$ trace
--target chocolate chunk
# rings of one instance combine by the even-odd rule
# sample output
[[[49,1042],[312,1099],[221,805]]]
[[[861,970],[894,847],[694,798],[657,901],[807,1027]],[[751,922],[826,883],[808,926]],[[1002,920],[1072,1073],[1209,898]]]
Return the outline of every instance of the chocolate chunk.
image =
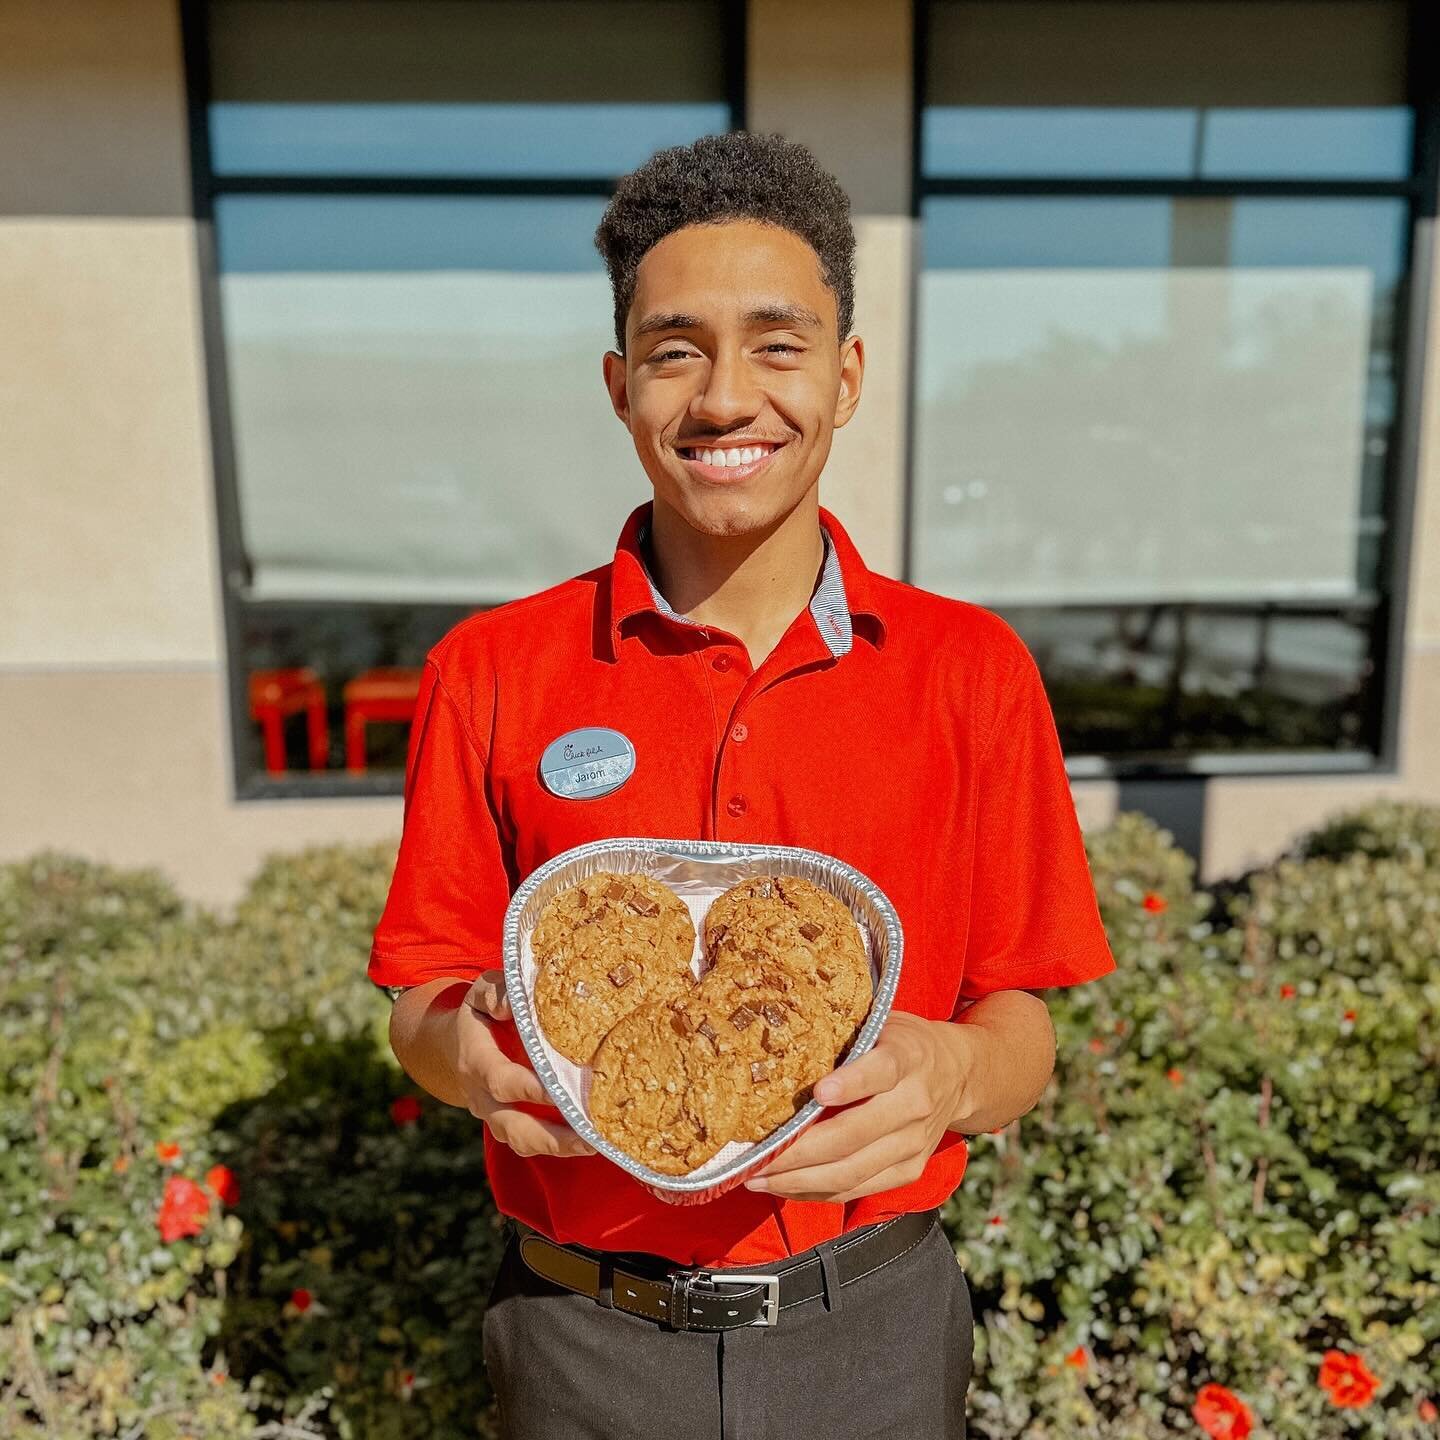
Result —
[[[813,942],[819,938],[823,933],[822,927],[817,925],[812,922],[807,921],[799,927],[799,932],[805,939]]]
[[[763,965],[767,958],[763,951],[756,949],[751,949],[743,952],[743,958],[749,962],[756,965]]]
[[[626,894],[626,888],[621,881],[611,881],[604,892],[605,897],[613,901],[617,901],[623,899]]]
[[[673,1010],[671,1014],[671,1026],[675,1033],[682,1036],[687,1036],[692,1033],[692,1027],[689,1017],[682,1010]]]
[[[737,1031],[742,1031],[757,1019],[756,1013],[747,1005],[741,1004],[729,1017],[729,1021]]]
[[[621,964],[608,973],[608,979],[618,988],[622,988],[634,979],[634,974],[626,964]]]
[[[658,902],[644,895],[639,895],[631,899],[628,903],[628,908],[637,914],[647,917],[651,917],[659,913],[660,907]]]
[[[711,1026],[707,1020],[702,1020],[697,1028],[699,1033],[712,1042],[718,1042],[718,1037],[717,1033]]]
[[[711,939],[711,944],[712,950],[718,948],[723,942],[728,932],[728,927],[720,926],[714,932]]]
[[[772,1002],[767,1002],[761,1006],[761,1014],[770,1025],[778,1027],[785,1025],[788,1017],[784,1008]]]
[[[767,1081],[769,1077],[767,1062],[755,1061],[750,1064],[750,1071],[752,1083],[758,1084]]]

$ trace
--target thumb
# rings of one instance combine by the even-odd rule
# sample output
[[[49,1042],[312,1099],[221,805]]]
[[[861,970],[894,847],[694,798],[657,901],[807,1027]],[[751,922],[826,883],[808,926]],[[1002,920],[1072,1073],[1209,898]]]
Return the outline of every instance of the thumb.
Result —
[[[504,1021],[511,1018],[511,1011],[506,993],[503,972],[499,970],[489,970],[482,973],[472,984],[465,997],[466,1003],[476,1010],[494,1020]]]

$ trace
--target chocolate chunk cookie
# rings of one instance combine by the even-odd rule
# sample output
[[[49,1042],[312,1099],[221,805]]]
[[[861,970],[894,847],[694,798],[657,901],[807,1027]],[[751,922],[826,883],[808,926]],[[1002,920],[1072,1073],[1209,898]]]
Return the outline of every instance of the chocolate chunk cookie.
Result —
[[[601,1041],[614,1024],[646,1001],[678,999],[693,983],[694,928],[684,903],[667,887],[645,876],[602,873],[589,877],[555,896],[544,908],[530,939],[537,966],[533,1000],[537,1018],[555,1050],[578,1064],[588,1064]]]
[[[671,1006],[648,1001],[619,1021],[603,1040],[593,1057],[588,1109],[597,1130],[624,1151],[660,1174],[683,1175],[701,1166],[735,1137],[747,1093],[748,1073],[742,1081],[743,1062],[738,1052],[720,1055]]]
[[[800,877],[769,875],[747,879],[715,899],[704,919],[705,954],[712,966],[733,957],[760,963],[779,960],[791,969],[808,971],[822,984],[838,1023],[840,1048],[848,1046],[868,1013],[873,997],[871,970],[863,938],[847,905],[829,891]]]
[[[807,970],[790,970],[780,962],[758,963],[730,957],[709,972],[678,1010],[693,1031],[719,1058],[739,1057],[743,1103],[736,1139],[762,1141],[809,1100],[812,1084],[833,1068],[838,1050],[836,1023],[822,988]]]

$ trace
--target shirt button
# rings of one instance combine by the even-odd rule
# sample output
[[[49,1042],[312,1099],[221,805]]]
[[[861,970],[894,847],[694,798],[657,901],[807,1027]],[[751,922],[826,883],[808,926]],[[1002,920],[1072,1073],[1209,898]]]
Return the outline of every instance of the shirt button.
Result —
[[[739,817],[745,814],[748,807],[746,799],[742,795],[731,796],[727,804],[727,811],[733,817]]]
[[[739,743],[744,742],[749,736],[748,726],[742,722],[735,725],[730,732],[731,738],[734,742]]]
[[[728,654],[722,653],[715,657],[712,661],[713,668],[717,671],[722,672],[728,671],[732,663],[731,657]]]

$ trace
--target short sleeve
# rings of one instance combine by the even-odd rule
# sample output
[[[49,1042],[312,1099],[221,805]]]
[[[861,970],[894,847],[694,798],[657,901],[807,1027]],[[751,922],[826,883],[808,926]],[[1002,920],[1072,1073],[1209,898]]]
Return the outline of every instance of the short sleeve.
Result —
[[[501,964],[501,935],[510,889],[497,821],[487,793],[485,758],[432,659],[424,666],[407,755],[402,837],[388,896],[374,935],[367,974],[381,988],[412,986],[439,977],[470,979]]]
[[[967,1002],[1005,988],[1035,990],[1072,985],[1098,978],[1116,969],[1101,917],[1054,720],[1036,663],[1017,637],[1020,658],[1000,700],[995,723],[977,774],[978,797],[969,932],[960,995]]]

